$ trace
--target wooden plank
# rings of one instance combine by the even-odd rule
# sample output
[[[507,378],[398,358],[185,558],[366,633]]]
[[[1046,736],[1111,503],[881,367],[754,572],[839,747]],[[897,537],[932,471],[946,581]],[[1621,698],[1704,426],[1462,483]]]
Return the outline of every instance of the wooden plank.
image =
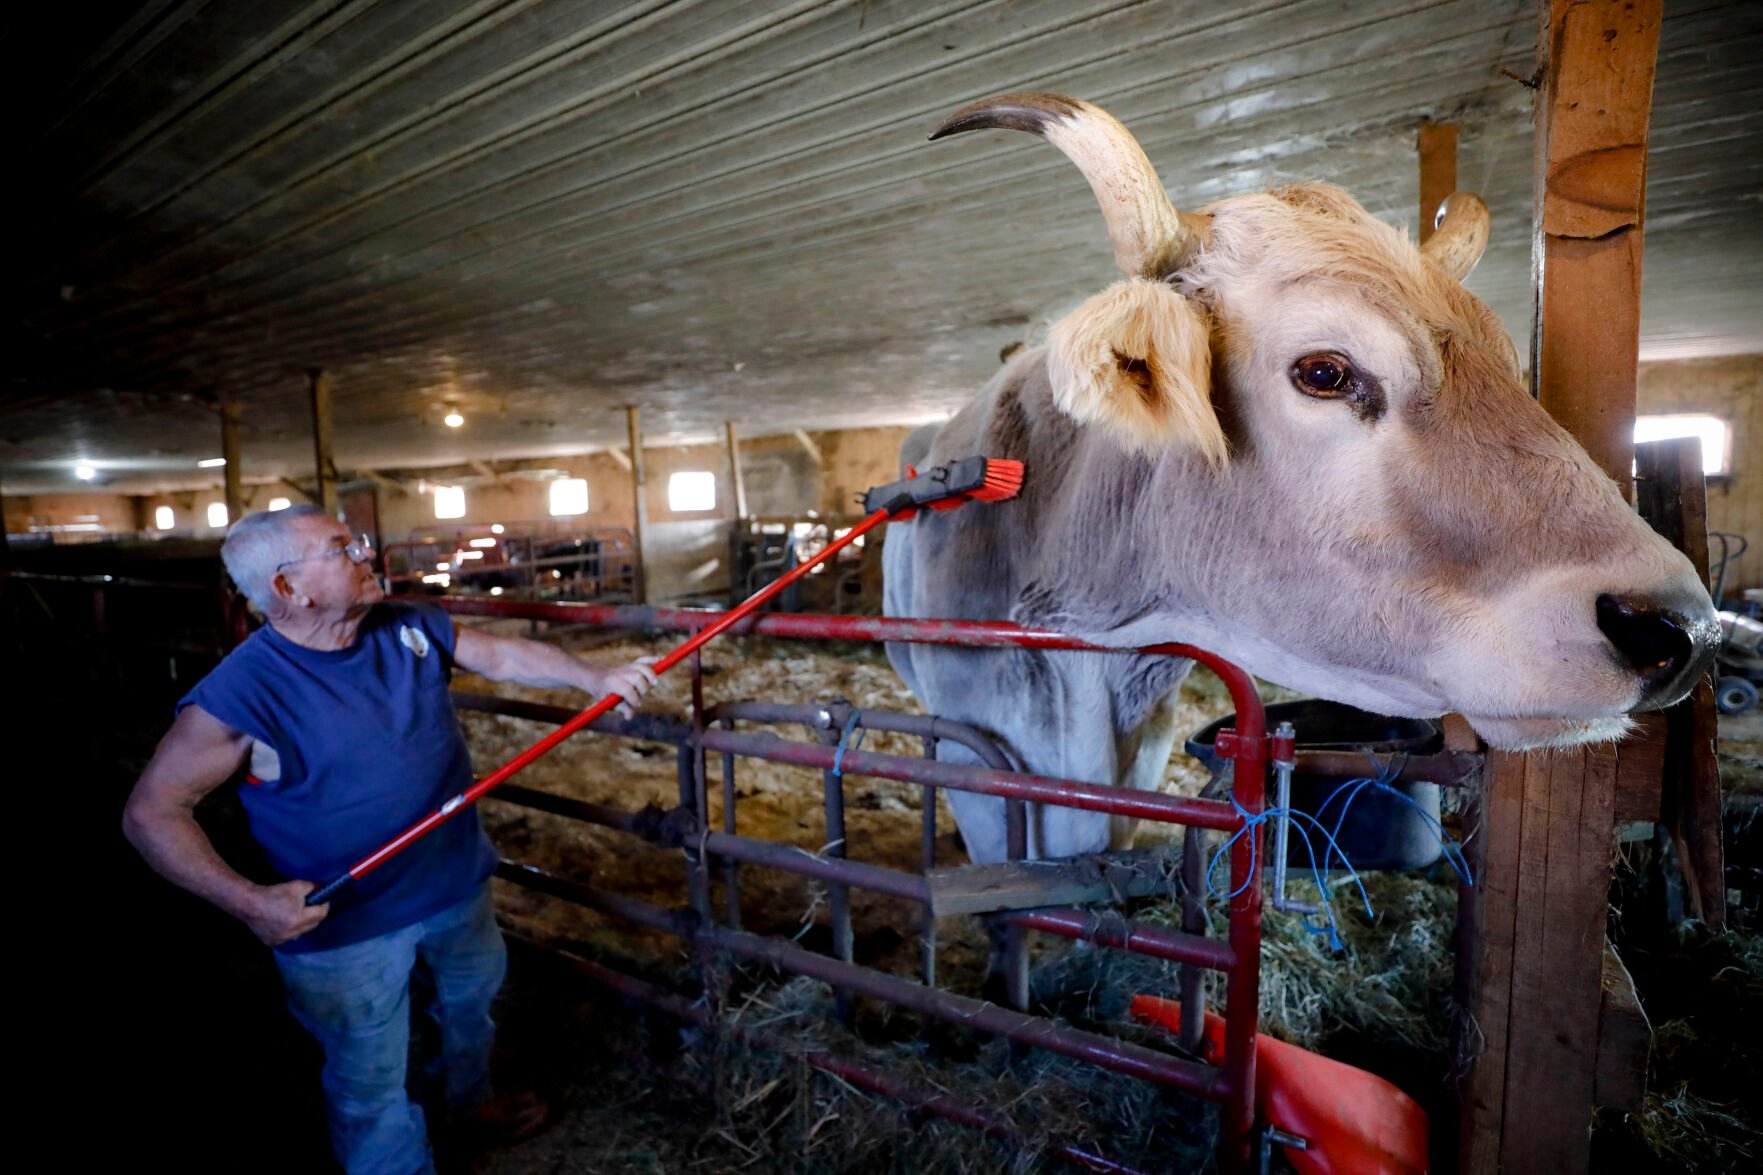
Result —
[[[1602,962],[1598,1055],[1593,1098],[1597,1106],[1638,1113],[1642,1108],[1647,1085],[1647,1068],[1652,1040],[1652,1028],[1641,1004],[1635,983],[1613,946],[1606,941]]]
[[[1614,820],[1618,825],[1636,822],[1657,823],[1661,817],[1661,788],[1665,772],[1668,719],[1664,713],[1635,714],[1636,730],[1622,740],[1622,754],[1619,758],[1614,801]]]
[[[943,867],[926,873],[934,917],[1103,902],[1170,893],[1179,864],[1180,848],[1169,845],[1156,848],[1042,861],[1022,861]]]
[[[1620,486],[1629,487],[1638,355],[1647,144],[1662,6],[1660,0],[1550,0],[1542,50],[1545,55],[1537,132],[1538,185],[1532,266],[1540,278],[1532,364],[1540,401]]]
[[[1517,948],[1518,878],[1524,819],[1524,791],[1532,756],[1491,750],[1472,818],[1466,829],[1475,881],[1467,890],[1460,914],[1458,973],[1465,1018],[1460,1034],[1458,1071],[1467,1071],[1460,1090],[1459,1169],[1467,1175],[1496,1175],[1499,1169],[1499,1145],[1506,1084],[1514,956]]]
[[[1667,711],[1659,819],[1669,827],[1683,874],[1687,913],[1717,930],[1726,923],[1723,833],[1723,806],[1716,750],[1717,721],[1712,673],[1701,680],[1689,697]],[[1705,583],[1708,572],[1706,493],[1699,442],[1691,437],[1637,445],[1637,503],[1643,516],[1663,536],[1684,551]]]
[[[1453,123],[1435,123],[1430,119],[1422,119],[1417,136],[1417,148],[1419,159],[1419,200],[1418,241],[1423,244],[1433,235],[1435,218],[1444,200],[1457,189],[1457,160],[1458,126]]]

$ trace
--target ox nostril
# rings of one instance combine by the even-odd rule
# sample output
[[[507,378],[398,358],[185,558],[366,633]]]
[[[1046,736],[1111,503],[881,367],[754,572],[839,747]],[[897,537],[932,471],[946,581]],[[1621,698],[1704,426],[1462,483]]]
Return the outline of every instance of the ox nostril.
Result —
[[[1697,646],[1687,621],[1657,607],[1606,593],[1597,597],[1596,606],[1598,626],[1610,642],[1646,684],[1643,705],[1657,701],[1662,693],[1674,690],[1688,667],[1697,660]]]

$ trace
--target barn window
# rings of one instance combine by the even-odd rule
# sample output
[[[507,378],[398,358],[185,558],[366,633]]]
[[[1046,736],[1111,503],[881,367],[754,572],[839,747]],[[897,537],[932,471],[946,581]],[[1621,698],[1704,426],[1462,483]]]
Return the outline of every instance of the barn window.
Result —
[[[163,505],[156,508],[155,513],[155,527],[159,530],[167,530],[172,529],[175,523],[175,514],[173,508],[168,505]]]
[[[1635,420],[1634,441],[1641,442],[1698,436],[1702,443],[1703,471],[1706,476],[1725,475],[1730,469],[1729,434],[1727,423],[1716,416],[1702,414],[1640,415]]]
[[[588,485],[586,479],[559,479],[551,482],[549,492],[549,507],[551,515],[577,515],[585,513],[589,508]]]
[[[436,486],[434,490],[434,512],[437,519],[463,518],[466,512],[465,491],[463,486]]]
[[[228,514],[226,505],[222,502],[214,502],[207,507],[207,519],[209,527],[218,529],[226,527],[228,523]]]
[[[273,497],[268,504],[267,509],[272,512],[289,508],[291,504],[291,500],[286,497]]]
[[[713,510],[716,505],[715,475],[707,471],[681,471],[671,475],[668,486],[669,508],[675,512],[699,512]]]

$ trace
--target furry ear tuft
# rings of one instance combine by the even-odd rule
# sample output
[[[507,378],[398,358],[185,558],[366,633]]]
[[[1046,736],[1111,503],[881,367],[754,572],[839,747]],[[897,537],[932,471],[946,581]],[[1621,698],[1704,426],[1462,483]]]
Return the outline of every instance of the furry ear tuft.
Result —
[[[1229,448],[1210,402],[1210,342],[1207,316],[1168,284],[1142,278],[1130,278],[1110,286],[1054,325],[1049,336],[1048,371],[1057,404],[1077,421],[1108,427],[1125,446],[1142,451],[1177,445],[1194,449],[1215,468],[1225,465]]]

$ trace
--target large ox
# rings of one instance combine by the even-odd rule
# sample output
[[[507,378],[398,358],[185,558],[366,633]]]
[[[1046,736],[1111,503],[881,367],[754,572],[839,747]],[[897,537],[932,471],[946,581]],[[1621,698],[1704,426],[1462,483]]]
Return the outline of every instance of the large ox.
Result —
[[[1437,233],[1419,250],[1336,188],[1306,183],[1178,213],[1127,129],[1093,104],[1033,92],[988,99],[955,113],[931,137],[990,126],[1037,133],[1077,164],[1101,202],[1122,279],[1052,326],[1046,345],[1017,354],[972,404],[903,456],[925,462],[976,454],[1024,461],[1027,478],[1020,498],[894,524],[884,550],[888,615],[1018,619],[1119,648],[1179,640],[1209,648],[1269,680],[1383,714],[1430,717],[1457,710],[1495,747],[1532,748],[1613,739],[1630,725],[1625,715],[1678,701],[1710,663],[1718,633],[1712,603],[1689,562],[1633,514],[1616,487],[1524,391],[1513,345],[1492,312],[1460,284],[1487,240],[1487,209],[1472,195],[1454,195]],[[1171,701],[1189,663],[1120,655],[891,646],[895,668],[932,711],[995,731],[1026,771],[1141,788],[1159,783],[1175,738]],[[1030,819],[1031,853],[1051,857],[1121,845],[1131,828],[1102,814],[1047,808]],[[990,862],[1006,855],[1001,800],[953,792],[950,798],[972,858]]]

